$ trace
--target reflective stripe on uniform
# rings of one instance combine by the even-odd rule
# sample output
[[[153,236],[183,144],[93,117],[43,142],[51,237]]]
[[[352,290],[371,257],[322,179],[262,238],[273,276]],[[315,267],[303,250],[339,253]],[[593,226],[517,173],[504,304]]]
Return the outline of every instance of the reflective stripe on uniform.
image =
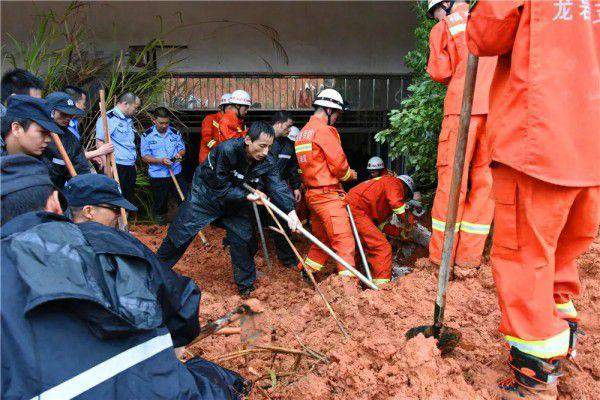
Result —
[[[219,123],[217,121],[213,120],[212,123],[214,127],[219,128]]]
[[[285,154],[280,154],[279,153],[278,158],[287,159],[291,159],[291,155]]]
[[[168,333],[164,335],[155,337],[114,356],[91,368],[56,386],[43,392],[30,400],[49,400],[53,399],[62,400],[74,398],[94,387],[112,378],[118,374],[136,365],[173,346],[171,335]]]
[[[346,269],[343,270],[338,272],[338,276],[345,276],[352,277],[356,277],[352,272]]]
[[[432,218],[432,229],[435,230],[443,232],[445,231],[446,224],[445,221],[438,220],[434,218]],[[455,223],[455,232],[458,232],[460,228],[460,222]]]
[[[375,285],[379,285],[389,283],[390,281],[390,279],[373,279],[372,281]]]
[[[216,143],[216,142],[214,139],[212,140],[207,143],[207,147],[210,148],[212,148]]]
[[[459,33],[464,32],[466,29],[466,23],[462,23],[454,26],[449,27],[449,30],[452,36],[454,36]]]
[[[556,307],[559,312],[567,316],[572,318],[576,318],[578,314],[574,305],[572,301],[570,301],[566,303],[556,303]]]
[[[489,234],[490,229],[490,225],[470,223],[471,222],[462,221],[460,224],[460,230],[468,233],[485,235]]]
[[[341,181],[344,181],[348,180],[351,176],[351,171],[353,171],[349,168],[346,172],[344,176],[341,179]]]
[[[314,261],[307,257],[305,260],[305,264],[315,271],[319,271],[323,269],[324,266],[321,264]]]
[[[552,337],[544,340],[529,341],[507,335],[505,338],[510,346],[513,346],[526,353],[542,359],[549,359],[554,357],[566,355],[569,349],[570,329],[567,329]]]
[[[300,144],[295,146],[295,152],[298,153],[307,152],[312,151],[312,143],[306,143],[304,144]]]
[[[57,158],[53,158],[52,161],[52,163],[65,166],[66,164],[63,159]]]
[[[405,205],[401,205],[403,206],[393,209],[393,212],[396,214],[401,214],[405,212],[406,211],[406,207]]]

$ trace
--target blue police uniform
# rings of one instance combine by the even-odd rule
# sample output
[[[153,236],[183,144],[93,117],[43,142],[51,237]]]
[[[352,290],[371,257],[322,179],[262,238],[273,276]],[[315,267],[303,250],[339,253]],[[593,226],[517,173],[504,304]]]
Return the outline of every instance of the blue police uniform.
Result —
[[[134,190],[136,178],[136,173],[135,164],[137,157],[135,142],[136,132],[132,118],[125,116],[119,108],[115,107],[107,113],[108,127],[110,134],[111,142],[114,146],[115,159],[121,187],[124,197],[132,203],[134,200]],[[98,118],[96,125],[96,139],[106,142],[105,133],[103,127],[102,118]]]
[[[144,135],[141,140],[141,156],[149,156],[160,159],[165,158],[173,159],[180,151],[185,150],[185,146],[182,138],[179,132],[172,127],[168,127],[166,133],[162,134],[158,132],[155,126],[154,126],[145,131]],[[150,178],[168,178],[170,175],[168,167],[162,164],[150,164],[148,171]],[[171,167],[175,175],[179,174],[182,169],[181,162],[175,162]]]
[[[79,132],[79,126],[78,119],[76,118],[72,118],[68,126],[69,131],[79,140],[81,140],[81,136]]]
[[[141,156],[149,156],[160,159],[165,158],[173,159],[180,151],[185,150],[185,146],[182,138],[179,132],[172,127],[168,127],[166,133],[162,134],[158,132],[155,126],[146,130],[141,140]],[[150,177],[150,182],[154,199],[153,210],[159,224],[166,223],[165,215],[167,212],[168,198],[171,193],[174,197],[179,205],[181,201],[169,172],[169,167],[162,164],[149,164],[148,172]],[[188,185],[181,172],[182,167],[180,162],[174,162],[171,167],[184,195],[187,193]]]

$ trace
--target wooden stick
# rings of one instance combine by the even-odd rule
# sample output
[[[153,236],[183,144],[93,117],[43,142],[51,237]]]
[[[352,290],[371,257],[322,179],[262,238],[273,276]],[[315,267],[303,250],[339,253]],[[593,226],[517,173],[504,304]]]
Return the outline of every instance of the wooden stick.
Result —
[[[301,256],[297,249],[293,244],[273,212],[269,207],[265,207],[279,228],[278,233],[282,234],[293,251],[299,261],[302,265],[304,270],[313,284],[317,292],[320,296],[324,302],[330,314],[335,321],[345,338],[350,337],[344,325],[338,318],[336,314],[328,301],[320,289],[311,271],[305,263],[304,259]]]
[[[103,89],[100,89],[99,93],[100,97],[100,106],[101,116],[103,123],[103,127],[105,135],[105,142],[109,144],[111,143],[110,132],[109,133],[108,121],[106,112],[105,93]],[[108,176],[113,178],[117,183],[120,188],[120,182],[119,178],[116,164],[114,151],[108,155],[107,162],[106,170],[112,172],[107,174]],[[123,208],[120,209],[121,215],[121,219],[123,230],[128,231],[128,224],[127,211]]]
[[[58,134],[51,132],[51,136],[57,148],[60,155],[63,160],[70,175],[72,177],[76,176],[77,174],[71,161]]]

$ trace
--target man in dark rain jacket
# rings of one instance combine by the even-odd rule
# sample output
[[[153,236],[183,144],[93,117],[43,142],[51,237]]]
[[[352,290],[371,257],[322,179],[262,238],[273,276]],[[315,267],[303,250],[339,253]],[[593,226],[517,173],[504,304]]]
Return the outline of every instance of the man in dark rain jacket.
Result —
[[[2,226],[1,310],[2,336],[2,399],[58,398],[69,399],[219,399],[238,398],[237,394],[243,392],[243,379],[235,374],[198,358],[183,365],[175,355],[174,348],[188,344],[199,332],[198,311],[200,293],[194,282],[162,267],[150,250],[131,235],[95,222],[76,224],[61,215],[45,211],[33,211],[16,216]],[[20,163],[2,158],[2,199],[9,202],[20,191],[35,185],[49,186],[50,182],[42,163],[28,156],[9,156],[25,158]],[[115,182],[101,175],[82,175],[73,187],[65,189],[67,198],[70,190],[90,199],[88,203],[107,208],[135,208],[122,197]],[[97,182],[93,179],[107,179],[113,182]]]
[[[241,184],[246,183],[266,193],[278,207],[288,214],[290,221],[288,226],[294,232],[300,224],[295,212],[292,194],[288,186],[281,180],[273,156],[268,152],[274,137],[273,127],[263,122],[254,122],[245,137],[226,141],[220,144],[211,151],[205,163],[197,168],[188,197],[182,205],[157,253],[164,266],[173,267],[181,257],[197,233],[210,223],[216,222],[226,229],[233,269],[234,278],[242,295],[247,297],[254,289],[255,273],[254,256],[258,248],[254,227],[254,220],[249,201],[259,201],[258,196],[250,194]]]

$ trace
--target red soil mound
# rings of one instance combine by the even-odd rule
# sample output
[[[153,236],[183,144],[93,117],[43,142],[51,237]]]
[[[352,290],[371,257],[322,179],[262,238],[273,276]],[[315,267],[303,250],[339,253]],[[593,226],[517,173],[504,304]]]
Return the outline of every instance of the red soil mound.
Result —
[[[497,329],[499,314],[490,267],[486,265],[476,277],[452,283],[448,293],[446,317],[448,325],[457,329],[463,334],[459,346],[448,356],[441,357],[433,339],[417,338],[407,342],[403,336],[410,327],[431,323],[437,281],[434,269],[423,259],[416,260],[415,271],[379,291],[361,290],[348,278],[326,277],[319,285],[352,337],[345,340],[316,292],[300,278],[298,271],[287,270],[278,265],[268,274],[261,258],[257,257],[258,269],[264,273],[258,280],[254,294],[267,309],[257,320],[257,325],[264,333],[256,343],[299,349],[304,345],[327,356],[329,363],[304,357],[293,371],[294,357],[289,355],[254,354],[225,361],[220,364],[237,371],[246,377],[258,381],[251,398],[296,399],[494,399],[495,381],[509,372],[505,362],[507,354]],[[559,385],[560,399],[597,399],[600,377],[600,281],[600,240],[579,261],[582,283],[582,296],[576,302],[582,318],[581,326],[586,333],[580,340],[577,360],[583,370],[569,366]],[[241,303],[233,280],[228,252],[221,247],[222,231],[208,227],[206,234],[212,246],[206,250],[197,239],[176,267],[178,271],[196,280],[203,292],[200,315],[202,322],[218,317]],[[204,340],[190,350],[212,360],[242,348],[239,335],[227,336],[215,335]],[[135,234],[154,250],[159,244],[166,230],[156,227],[136,227]]]

